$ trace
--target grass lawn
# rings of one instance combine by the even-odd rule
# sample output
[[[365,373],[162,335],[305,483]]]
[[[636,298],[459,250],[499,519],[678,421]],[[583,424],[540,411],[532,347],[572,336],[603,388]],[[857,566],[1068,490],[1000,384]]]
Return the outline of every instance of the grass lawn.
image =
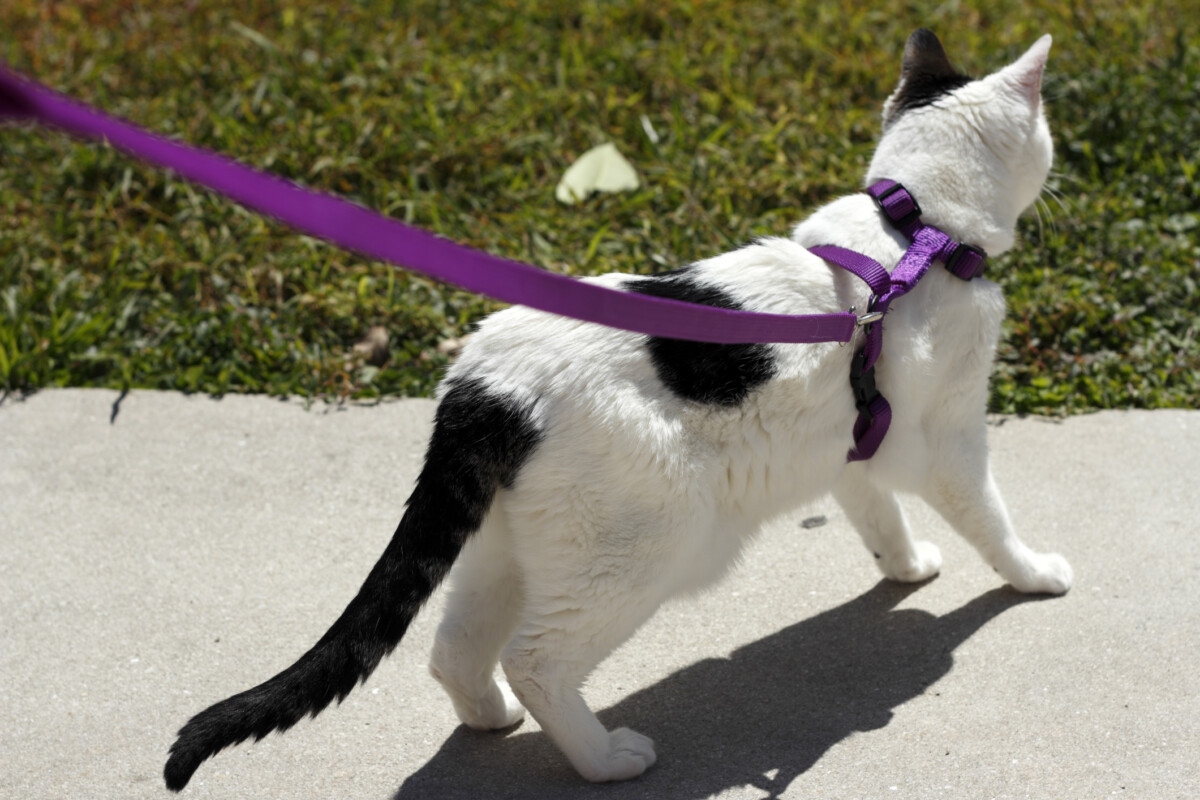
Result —
[[[1065,413],[1112,407],[1200,407],[1200,38],[1200,0],[1137,5],[1113,0],[1006,0],[878,5],[847,2],[658,2],[202,0],[190,3],[6,0],[0,6],[0,59],[52,86],[150,128],[351,199],[469,245],[564,273],[648,272],[679,265],[791,227],[817,205],[858,188],[879,127],[879,105],[896,83],[904,39],[918,25],[936,30],[959,68],[980,75],[1008,62],[1046,31],[1055,36],[1045,93],[1057,144],[1057,168],[1044,204],[1021,223],[1022,244],[989,266],[1009,297],[1010,313],[992,387],[992,411]],[[460,335],[497,304],[314,241],[109,149],[36,129],[0,129],[0,394],[57,386],[144,387],[213,393],[254,392],[335,399],[428,394],[447,363],[437,343]],[[610,140],[622,150],[643,177],[643,189],[563,207],[553,197],[560,174],[584,149]],[[375,325],[389,331],[391,355],[381,367],[366,364],[352,348]]]

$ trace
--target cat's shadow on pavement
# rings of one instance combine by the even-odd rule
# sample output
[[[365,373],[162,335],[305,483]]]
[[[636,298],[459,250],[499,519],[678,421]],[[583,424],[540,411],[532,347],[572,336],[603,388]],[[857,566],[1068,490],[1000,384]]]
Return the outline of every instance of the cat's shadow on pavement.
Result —
[[[1032,599],[1007,588],[993,590],[940,617],[920,609],[896,610],[896,605],[919,587],[882,581],[856,599],[737,649],[729,658],[706,659],[682,669],[597,714],[608,728],[627,726],[654,738],[660,760],[635,781],[597,786],[586,784],[542,732],[479,733],[460,725],[428,763],[402,783],[393,800],[425,800],[447,798],[589,798],[623,800],[630,798],[704,799],[730,788],[752,784],[776,796],[834,745],[853,733],[887,726],[894,708],[920,695],[952,669],[954,650],[984,625],[1005,610]]]

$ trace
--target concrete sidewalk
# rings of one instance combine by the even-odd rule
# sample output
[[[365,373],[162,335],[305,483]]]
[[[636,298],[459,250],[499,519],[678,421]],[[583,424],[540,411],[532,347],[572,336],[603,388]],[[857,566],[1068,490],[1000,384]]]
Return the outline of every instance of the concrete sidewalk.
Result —
[[[507,736],[462,729],[425,666],[441,603],[440,592],[390,659],[340,707],[259,743],[230,749],[202,766],[182,796],[200,798],[918,798],[1196,798],[1200,793],[1200,551],[1196,478],[1200,463],[1200,412],[1099,413],[1067,420],[1001,419],[990,429],[998,481],[1022,537],[1036,549],[1063,552],[1076,570],[1076,587],[1064,598],[1034,601],[1009,591],[963,542],[917,500],[906,504],[914,528],[943,548],[943,575],[918,588],[885,584],[838,508],[827,500],[771,527],[731,578],[703,597],[668,606],[597,671],[585,694],[608,726],[627,725],[656,739],[660,762],[638,781],[594,787],[582,783],[530,718]],[[0,799],[168,797],[160,773],[175,730],[201,708],[275,674],[307,649],[341,612],[391,535],[419,466],[434,404],[425,400],[331,410],[258,397],[203,398],[148,392],[116,392],[58,389],[0,405]],[[829,523],[806,530],[799,520],[820,513]]]

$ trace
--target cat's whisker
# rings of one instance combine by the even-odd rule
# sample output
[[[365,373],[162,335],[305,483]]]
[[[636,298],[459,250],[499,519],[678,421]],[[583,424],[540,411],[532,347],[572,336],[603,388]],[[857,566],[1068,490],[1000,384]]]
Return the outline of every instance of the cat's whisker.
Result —
[[[1049,195],[1058,205],[1061,210],[1069,216],[1075,210],[1072,206],[1070,200],[1060,190],[1048,184],[1045,188],[1045,193]]]
[[[1053,209],[1049,202],[1043,197],[1039,197],[1036,206],[1038,210],[1039,220],[1039,227],[1043,218],[1042,209],[1045,213],[1044,218],[1047,226],[1050,232],[1051,236],[1057,237],[1058,233],[1057,222],[1053,213]],[[1043,232],[1043,242],[1045,237]]]
[[[1048,182],[1060,182],[1064,181],[1082,185],[1084,181],[1080,177],[1072,173],[1053,170],[1048,175]]]
[[[1046,239],[1043,218],[1042,209],[1046,202],[1040,197],[1035,202],[1033,208],[1038,225],[1039,241],[1044,243]]]

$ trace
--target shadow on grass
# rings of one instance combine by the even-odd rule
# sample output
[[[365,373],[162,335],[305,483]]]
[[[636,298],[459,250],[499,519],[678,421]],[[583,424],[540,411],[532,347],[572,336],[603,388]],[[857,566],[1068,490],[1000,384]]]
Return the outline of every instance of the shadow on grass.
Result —
[[[597,714],[608,728],[628,726],[655,739],[660,762],[637,780],[594,787],[581,781],[543,732],[500,735],[474,732],[461,725],[429,763],[402,783],[393,800],[425,798],[650,798],[706,798],[731,788],[752,785],[775,796],[816,763],[827,750],[853,733],[886,727],[895,708],[920,695],[951,670],[954,650],[990,620],[1012,607],[1032,599],[1007,588],[991,591],[940,618],[922,610],[894,610],[916,588],[882,581],[858,598],[736,650],[729,658],[704,660],[681,670]]]

